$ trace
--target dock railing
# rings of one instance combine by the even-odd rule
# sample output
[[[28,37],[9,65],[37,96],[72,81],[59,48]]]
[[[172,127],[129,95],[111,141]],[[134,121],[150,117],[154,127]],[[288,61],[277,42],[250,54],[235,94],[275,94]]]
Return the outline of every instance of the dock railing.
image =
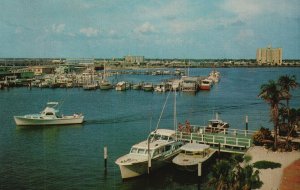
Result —
[[[212,145],[212,147],[216,147],[220,144],[221,148],[221,152],[222,151],[228,152],[228,149],[234,149],[245,150],[250,147],[251,147],[252,143],[252,136],[254,132],[254,131],[247,130],[233,129],[227,129],[215,131],[212,131],[211,128],[208,128],[204,126],[200,126],[192,125],[192,129],[190,132],[186,131],[176,131],[176,136],[178,141],[192,142],[208,144]],[[235,151],[229,151],[232,152],[237,152]]]
[[[211,127],[196,125],[191,125],[192,131],[194,133],[198,133],[202,134],[209,133],[217,133],[222,134],[222,133],[227,135],[236,136],[243,136],[247,137],[251,136],[251,138],[256,131],[252,130],[235,129],[225,128],[222,129]]]

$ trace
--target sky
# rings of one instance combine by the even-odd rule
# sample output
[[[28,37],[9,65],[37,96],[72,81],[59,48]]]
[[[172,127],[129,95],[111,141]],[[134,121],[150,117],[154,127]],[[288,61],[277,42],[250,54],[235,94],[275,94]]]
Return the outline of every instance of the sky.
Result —
[[[43,57],[52,58],[56,57],[67,58],[120,58],[126,55],[140,55],[146,58],[216,59],[255,59],[257,48],[270,46],[283,48],[283,59],[300,59],[300,0],[294,0],[167,0],[0,0],[0,57],[33,58]]]

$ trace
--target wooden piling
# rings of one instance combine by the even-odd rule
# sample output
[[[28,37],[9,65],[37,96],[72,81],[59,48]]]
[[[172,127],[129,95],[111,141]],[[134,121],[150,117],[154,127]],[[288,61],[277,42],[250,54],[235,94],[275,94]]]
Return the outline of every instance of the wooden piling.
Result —
[[[246,127],[246,132],[248,129],[248,118],[247,114],[245,119]]]
[[[202,163],[200,161],[198,164],[198,176],[199,178],[202,174]]]
[[[150,138],[148,138],[148,172],[149,176],[151,172],[151,159],[150,146]]]
[[[198,190],[202,189],[201,188],[201,182],[202,168],[202,164],[200,161],[198,164]]]
[[[107,152],[107,148],[105,145],[104,150],[104,168],[106,172],[107,170],[107,160],[108,156]]]
[[[220,160],[220,153],[221,145],[219,141],[218,146],[218,160]]]

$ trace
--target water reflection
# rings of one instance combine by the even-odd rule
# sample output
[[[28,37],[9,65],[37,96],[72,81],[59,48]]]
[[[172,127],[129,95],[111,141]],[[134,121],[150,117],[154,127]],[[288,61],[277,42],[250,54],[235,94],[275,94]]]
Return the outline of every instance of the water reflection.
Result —
[[[51,130],[51,129],[53,130],[63,128],[81,128],[85,125],[83,124],[72,124],[68,125],[46,125],[42,126],[36,125],[32,125],[22,126],[16,125],[16,128],[17,132],[19,131],[28,130],[26,131],[37,130]]]

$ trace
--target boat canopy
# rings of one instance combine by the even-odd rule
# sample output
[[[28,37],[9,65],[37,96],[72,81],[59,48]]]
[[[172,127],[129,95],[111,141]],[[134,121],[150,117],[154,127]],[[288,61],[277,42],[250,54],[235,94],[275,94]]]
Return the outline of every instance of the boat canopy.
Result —
[[[208,121],[211,123],[223,123],[223,121],[218,119],[213,119]]]
[[[175,135],[175,131],[170,129],[158,129],[156,130],[152,132],[151,131],[151,135],[157,134],[155,135],[169,136],[169,137]]]
[[[193,143],[189,143],[185,145],[180,148],[182,150],[193,152],[195,152],[204,151],[204,150],[209,148],[211,146],[204,144]]]

